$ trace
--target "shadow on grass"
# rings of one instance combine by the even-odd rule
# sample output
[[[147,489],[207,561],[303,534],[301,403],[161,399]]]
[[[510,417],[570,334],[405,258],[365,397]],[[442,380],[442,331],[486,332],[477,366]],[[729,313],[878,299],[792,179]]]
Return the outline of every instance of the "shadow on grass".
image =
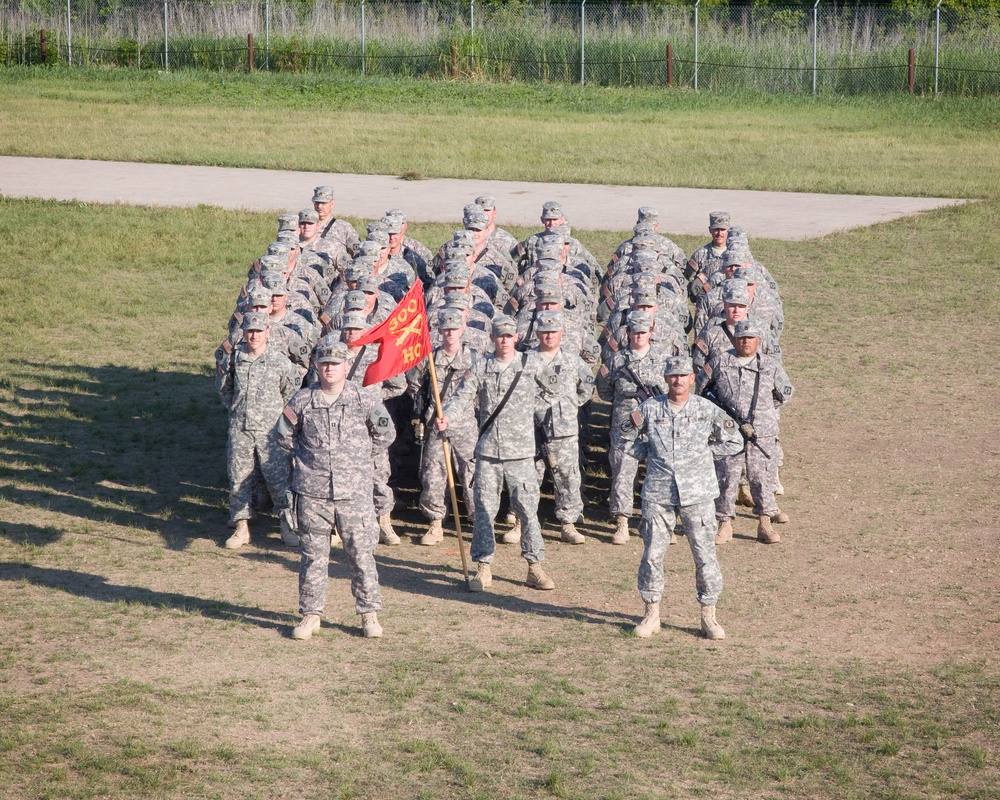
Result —
[[[8,371],[0,383],[0,497],[7,502],[76,517],[84,527],[91,522],[129,526],[159,534],[168,548],[185,549],[193,538],[220,537],[224,531],[226,492],[225,452],[226,419],[210,375],[114,366],[80,367],[16,361],[8,363]],[[40,546],[55,542],[66,532],[49,526],[32,533],[27,525],[15,538]],[[11,537],[12,526],[3,526],[0,535]]]

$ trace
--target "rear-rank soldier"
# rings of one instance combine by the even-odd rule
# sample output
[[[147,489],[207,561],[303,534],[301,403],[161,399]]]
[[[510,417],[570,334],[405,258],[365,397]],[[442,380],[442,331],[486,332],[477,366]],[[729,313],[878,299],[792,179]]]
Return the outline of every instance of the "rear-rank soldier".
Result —
[[[270,290],[262,286],[255,286],[248,294],[249,312],[235,311],[230,323],[231,332],[215,352],[215,358],[218,376],[222,376],[228,368],[231,355],[236,347],[244,340],[243,322],[247,313],[254,312],[269,315],[272,305],[272,295]],[[284,318],[271,326],[268,336],[268,347],[282,353],[294,363],[303,377],[309,366],[309,355],[312,348],[303,337],[299,329],[291,323],[292,313],[288,312]]]
[[[548,468],[554,487],[555,515],[561,526],[561,540],[570,544],[583,544],[585,539],[575,526],[582,520],[583,507],[579,438],[580,429],[579,411],[593,396],[594,378],[590,368],[574,353],[561,347],[564,318],[559,310],[545,310],[538,313],[536,324],[538,344],[534,350],[558,378],[554,391],[547,389],[539,394],[540,405],[535,412],[536,435],[540,451],[536,456],[536,470],[540,484]]]
[[[490,238],[489,225],[489,217],[480,205],[470,204],[463,209],[463,222],[465,229],[472,232],[474,248],[471,257],[471,264],[487,269],[494,275],[508,293],[518,277],[517,270],[507,250]]]
[[[485,354],[492,350],[492,344],[487,330],[491,328],[492,320],[475,312],[471,309],[469,295],[459,291],[453,291],[446,294],[439,308],[439,312],[447,309],[459,312],[463,321],[462,343],[475,352]],[[436,329],[431,331],[432,344],[436,347],[443,343]],[[475,314],[476,321],[474,325],[469,323]]]
[[[347,349],[343,343],[324,341],[317,349],[318,381],[296,393],[280,414],[278,442],[294,461],[292,480],[302,550],[299,574],[299,602],[302,619],[292,632],[293,639],[308,639],[320,629],[325,603],[331,535],[335,525],[342,538],[350,572],[356,611],[361,616],[363,637],[374,638],[383,634],[377,614],[383,608],[374,554],[378,536],[372,499],[372,460],[358,455],[386,449],[396,435],[391,420],[377,395],[345,380]]]
[[[683,269],[686,259],[683,250],[671,240],[659,232],[659,211],[653,207],[643,206],[638,209],[636,225],[633,230],[634,235],[649,233],[655,235],[660,240],[656,247],[658,252],[667,256],[679,269]],[[616,263],[623,259],[627,259],[632,250],[634,237],[619,245],[608,266],[608,272],[612,272]]]
[[[723,317],[712,320],[705,326],[695,339],[692,349],[692,355],[695,366],[699,371],[699,381],[704,365],[713,355],[727,350],[734,345],[734,327],[737,322],[747,318],[750,296],[745,282],[733,278],[731,283],[724,291]],[[768,335],[761,345],[761,352],[781,359],[781,348]]]
[[[777,409],[793,397],[794,390],[781,364],[776,358],[759,352],[760,332],[756,323],[745,319],[734,324],[734,346],[713,356],[704,367],[703,394],[713,400],[737,422],[746,444],[745,452],[716,460],[720,494],[715,503],[718,526],[715,542],[720,545],[732,539],[736,498],[741,475],[745,468],[753,501],[753,512],[758,518],[758,540],[768,545],[780,541],[780,536],[772,527],[772,522],[788,523],[788,515],[777,507],[775,496],[780,445]]]
[[[711,287],[710,279],[714,273],[722,269],[722,258],[727,248],[727,242],[731,220],[730,212],[716,211],[710,213],[709,228],[712,240],[693,252],[687,263],[684,272],[684,276],[688,282],[688,293],[692,301],[697,304],[699,300]]]
[[[524,271],[530,264],[536,239],[546,232],[565,224],[566,220],[560,203],[556,201],[548,201],[543,204],[541,219],[544,231],[530,236],[518,244],[511,254],[515,264],[520,272]],[[575,263],[579,261],[584,261],[591,267],[591,274],[598,276],[601,272],[600,265],[589,251],[576,238],[570,237],[570,248],[568,258],[568,263]]]
[[[443,523],[447,510],[447,474],[443,448],[444,435],[434,426],[436,410],[428,364],[425,360],[406,373],[408,392],[414,401],[415,419],[421,429],[417,439],[422,440],[420,475],[422,490],[419,502],[420,508],[430,523],[419,543],[426,546],[438,545],[443,539]],[[461,311],[457,309],[443,309],[438,314],[437,337],[441,344],[435,347],[430,357],[434,359],[439,394],[442,405],[453,397],[464,374],[472,368],[481,355],[462,341],[465,325]],[[478,437],[478,428],[473,410],[469,408],[463,416],[452,416],[447,433],[447,437],[457,470],[456,478],[461,484],[467,512],[472,520],[474,511],[472,485],[474,466],[474,453]]]
[[[497,226],[496,222],[497,216],[496,199],[491,195],[481,195],[473,201],[482,208],[488,217],[489,225],[487,229],[488,239],[492,245],[497,246],[510,256],[511,252],[517,247],[518,242],[514,236],[507,231]]]
[[[390,238],[389,256],[399,256],[407,262],[423,285],[426,291],[433,277],[431,270],[432,253],[425,245],[406,235],[408,225],[406,212],[402,209],[391,209],[380,219],[387,227]]]
[[[670,315],[667,310],[661,308],[658,302],[659,297],[654,289],[639,288],[633,291],[631,306],[624,312],[617,313],[612,316],[602,335],[604,342],[601,356],[604,362],[609,361],[613,355],[628,344],[628,328],[625,323],[631,311],[642,311],[650,315],[653,321],[649,342],[653,348],[671,356],[686,356],[690,354],[686,333],[678,328],[676,318]]]
[[[321,272],[328,287],[332,287],[351,261],[351,257],[346,248],[337,241],[321,238],[319,234],[319,215],[314,209],[308,208],[299,212],[298,219],[298,230],[299,247],[303,254],[311,254],[322,261]]]
[[[325,332],[340,328],[344,312],[352,310],[364,312],[369,328],[374,327],[387,319],[396,305],[396,301],[388,294],[379,289],[379,280],[373,275],[363,275],[356,280],[356,288],[345,293],[338,292],[327,305],[320,316]]]
[[[320,186],[315,188],[312,200],[314,209],[318,215],[318,234],[320,238],[325,239],[341,247],[349,253],[359,240],[358,236],[352,225],[345,220],[335,218],[332,213],[335,203],[333,187],[327,186]]]
[[[534,307],[523,309],[516,317],[518,325],[518,349],[522,351],[536,348],[540,340],[538,324],[539,315],[543,312],[550,311],[561,312],[564,296],[561,288],[556,284],[542,285],[536,287]],[[594,366],[600,363],[600,346],[595,338],[578,321],[576,317],[560,313],[561,325],[561,349],[580,358],[589,366]]]
[[[743,442],[733,419],[711,402],[693,394],[693,367],[690,358],[669,358],[664,374],[668,393],[643,401],[632,415],[636,433],[630,452],[634,458],[647,461],[646,474],[642,490],[642,517],[640,528],[644,549],[638,572],[638,588],[645,605],[645,616],[635,628],[635,635],[646,638],[660,631],[659,607],[664,587],[663,561],[673,534],[675,522],[679,519],[695,561],[697,598],[701,608],[701,630],[708,639],[724,639],[726,633],[716,619],[716,606],[723,589],[722,573],[716,556],[714,500],[720,494],[713,460],[741,452]]]
[[[270,324],[265,313],[249,312],[243,318],[242,327],[244,338],[235,348],[228,359],[224,371],[218,378],[218,391],[229,418],[227,456],[230,491],[229,503],[231,520],[236,523],[234,532],[225,543],[226,549],[237,549],[250,542],[248,521],[251,516],[251,502],[254,472],[258,462],[280,520],[282,541],[293,546],[299,544],[289,510],[289,459],[278,446],[275,427],[284,405],[295,393],[301,384],[299,373],[287,358],[277,349],[268,347]]]

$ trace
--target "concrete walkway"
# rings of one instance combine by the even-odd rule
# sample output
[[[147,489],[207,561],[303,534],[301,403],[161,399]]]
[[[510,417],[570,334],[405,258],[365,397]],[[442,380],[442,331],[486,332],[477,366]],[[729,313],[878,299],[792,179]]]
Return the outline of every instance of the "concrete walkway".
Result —
[[[705,234],[710,210],[729,210],[735,223],[744,226],[752,237],[797,240],[818,237],[837,231],[886,221],[949,205],[961,204],[966,200],[773,192],[445,179],[409,181],[392,176],[339,174],[174,165],[10,157],[0,157],[0,193],[8,196],[165,206],[195,206],[199,204],[280,213],[309,207],[313,187],[326,183],[336,188],[336,214],[367,219],[379,218],[388,208],[403,207],[413,221],[458,222],[463,206],[482,193],[496,196],[500,224],[536,226],[545,200],[561,201],[569,224],[576,228],[596,230],[624,230],[634,225],[638,206],[649,205],[660,209],[662,230],[676,234]]]

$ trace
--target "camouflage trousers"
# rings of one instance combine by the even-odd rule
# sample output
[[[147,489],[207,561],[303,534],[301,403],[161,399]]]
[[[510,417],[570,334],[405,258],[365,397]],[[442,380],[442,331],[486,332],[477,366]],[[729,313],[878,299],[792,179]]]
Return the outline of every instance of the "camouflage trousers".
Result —
[[[299,577],[299,601],[301,614],[321,614],[325,606],[332,530],[335,523],[343,542],[357,614],[382,610],[382,602],[374,553],[378,539],[378,529],[371,501],[367,498],[347,501],[339,501],[296,495],[297,516],[301,550]]]
[[[555,517],[558,521],[565,524],[578,522],[583,512],[584,505],[581,492],[582,482],[579,458],[579,438],[574,436],[551,439],[548,443],[549,458],[537,457],[535,463],[537,479],[540,485],[547,468],[551,474],[554,490]],[[556,465],[553,469],[550,462],[554,457]]]
[[[625,451],[632,444],[632,440],[626,439],[612,431],[611,442],[608,453],[611,470],[610,516],[614,517],[620,515],[631,517],[634,507],[634,486],[640,462]]]
[[[539,488],[532,458],[510,460],[506,461],[481,457],[476,460],[473,482],[473,493],[475,510],[471,557],[473,561],[493,563],[495,548],[495,535],[494,520],[499,509],[502,490],[505,482],[509,492],[511,509],[521,524],[521,554],[530,564],[544,561],[544,546],[537,514],[539,499]]]
[[[753,514],[757,516],[764,515],[772,516],[779,510],[774,495],[777,484],[777,472],[780,449],[775,437],[758,437],[759,444],[771,457],[767,458],[757,446],[748,442],[743,453],[733,456],[728,456],[714,461],[720,489],[720,495],[715,502],[717,520],[735,519],[736,514],[735,506],[741,475],[745,469],[750,491],[754,501]]]
[[[244,431],[235,424],[230,424],[227,446],[227,463],[230,488],[229,508],[232,521],[250,519],[250,508],[253,491],[255,468],[258,461],[269,493],[274,503],[274,507],[280,511],[288,507],[288,490],[291,477],[290,457],[278,446],[275,429],[265,432]]]
[[[376,516],[392,513],[395,503],[394,492],[388,484],[391,472],[389,457],[387,449],[381,449],[373,455],[373,497]]]
[[[441,434],[428,425],[421,458],[420,475],[422,490],[419,501],[420,508],[428,520],[443,520],[450,505],[450,500]],[[467,432],[458,431],[457,426],[449,428],[449,446],[454,456],[453,463],[457,463],[458,474],[454,477],[461,483],[463,496],[469,516],[474,517],[472,482],[474,467],[474,454],[477,436],[475,428]]]
[[[664,584],[663,562],[677,518],[681,521],[682,530],[689,544],[696,567],[697,601],[702,605],[715,605],[722,593],[723,581],[720,566],[717,559],[714,538],[717,531],[713,500],[689,506],[676,507],[648,501],[644,497],[639,532],[644,544],[644,550],[638,573],[638,589],[644,602],[661,602]]]

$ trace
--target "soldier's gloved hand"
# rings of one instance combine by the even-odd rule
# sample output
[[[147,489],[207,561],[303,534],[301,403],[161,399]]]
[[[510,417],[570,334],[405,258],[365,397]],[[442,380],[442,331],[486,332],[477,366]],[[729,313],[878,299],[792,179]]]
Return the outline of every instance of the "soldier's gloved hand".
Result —
[[[749,423],[740,424],[739,430],[745,441],[754,441],[756,438],[756,433],[754,427]]]

